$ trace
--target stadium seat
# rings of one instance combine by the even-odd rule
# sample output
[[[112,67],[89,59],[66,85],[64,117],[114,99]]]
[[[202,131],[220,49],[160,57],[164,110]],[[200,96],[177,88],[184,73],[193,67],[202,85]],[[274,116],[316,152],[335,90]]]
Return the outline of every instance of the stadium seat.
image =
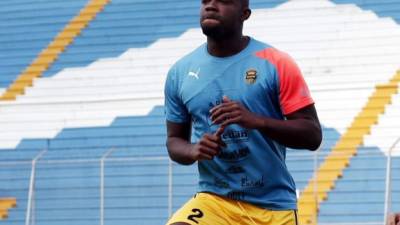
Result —
[[[54,60],[51,56],[62,52],[59,48],[43,50],[65,26],[67,31],[60,36],[65,40],[54,44],[60,47],[83,27],[82,23],[67,24],[84,6],[86,1],[21,0],[17,2],[7,0],[0,3],[0,24],[10,30],[0,32],[0,63],[0,89],[9,86],[16,77],[41,51],[44,58],[36,60],[39,66],[31,69],[31,74],[44,71],[44,77],[30,82],[33,86],[24,90],[25,94],[12,102],[0,102],[0,193],[17,198],[18,207],[8,210],[8,218],[0,224],[10,225],[25,224],[32,166],[32,162],[42,151],[46,151],[36,163],[33,214],[36,224],[55,225],[73,224],[83,225],[100,223],[100,196],[104,194],[104,224],[163,224],[170,214],[169,203],[174,211],[196,191],[197,166],[182,166],[169,162],[165,144],[166,134],[163,101],[164,80],[168,69],[175,61],[205,40],[198,26],[198,2],[183,0],[160,1],[114,0],[82,31],[49,68],[43,66]],[[400,126],[398,122],[399,94],[392,96],[382,84],[388,83],[398,68],[400,53],[398,14],[392,0],[372,1],[351,0],[275,1],[253,0],[253,17],[245,23],[246,33],[290,53],[299,65],[312,92],[323,128],[323,143],[318,153],[289,149],[287,153],[287,165],[296,182],[299,193],[303,193],[313,175],[313,168],[321,166],[327,158],[334,160],[327,176],[337,176],[337,169],[341,169],[339,179],[333,184],[327,184],[328,178],[321,183],[335,188],[326,193],[326,201],[320,203],[318,221],[322,223],[346,223],[350,224],[381,222],[383,217],[386,151],[396,138]],[[358,126],[349,136],[358,136],[357,155],[345,159],[328,156],[351,126]],[[393,173],[392,210],[400,210],[399,181],[399,157],[393,156]],[[385,113],[379,116],[370,113],[351,124],[364,107],[377,86],[382,87],[370,105],[381,110],[386,106]],[[90,16],[98,6],[93,6],[84,16]],[[338,147],[355,146],[352,140]],[[32,75],[28,74],[21,80],[28,83]],[[370,129],[369,135],[362,136],[366,129]],[[102,180],[105,187],[101,193]],[[174,176],[168,178],[170,170]],[[29,29],[33,35],[26,35]],[[100,178],[104,171],[104,181]],[[16,84],[15,89],[23,88]]]

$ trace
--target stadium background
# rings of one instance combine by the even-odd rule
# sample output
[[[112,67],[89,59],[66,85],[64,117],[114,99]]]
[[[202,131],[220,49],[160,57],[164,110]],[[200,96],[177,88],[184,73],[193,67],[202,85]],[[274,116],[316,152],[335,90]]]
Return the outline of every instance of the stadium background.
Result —
[[[125,225],[163,224],[170,214],[194,193],[196,186],[196,166],[180,166],[170,162],[165,149],[165,131],[163,111],[163,85],[168,68],[179,58],[205,40],[198,25],[199,0],[1,0],[0,6],[0,158],[0,225],[55,225],[68,224],[83,225],[104,224]],[[400,96],[399,92],[400,72],[400,0],[251,0],[253,15],[245,25],[245,33],[290,53],[299,64],[310,87],[323,126],[324,138],[322,146],[317,153],[288,150],[287,164],[297,183],[302,224],[383,224],[385,209],[400,211],[400,144],[394,145],[400,134]],[[387,164],[391,163],[391,177],[387,179]],[[390,189],[386,181],[391,180]]]

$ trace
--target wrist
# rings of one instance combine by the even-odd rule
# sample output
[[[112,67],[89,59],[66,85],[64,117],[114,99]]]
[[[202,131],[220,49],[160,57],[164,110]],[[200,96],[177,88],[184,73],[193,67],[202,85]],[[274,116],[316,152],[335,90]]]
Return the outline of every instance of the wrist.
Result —
[[[253,113],[251,116],[251,123],[250,128],[253,129],[262,129],[265,125],[265,119],[263,117]]]

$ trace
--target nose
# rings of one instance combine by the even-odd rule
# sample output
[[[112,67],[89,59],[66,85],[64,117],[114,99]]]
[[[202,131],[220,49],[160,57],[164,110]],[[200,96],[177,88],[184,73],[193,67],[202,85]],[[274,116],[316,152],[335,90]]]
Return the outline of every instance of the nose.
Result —
[[[214,0],[207,0],[209,1],[205,1],[203,4],[204,10],[207,11],[218,11],[217,7],[216,6],[216,1]]]

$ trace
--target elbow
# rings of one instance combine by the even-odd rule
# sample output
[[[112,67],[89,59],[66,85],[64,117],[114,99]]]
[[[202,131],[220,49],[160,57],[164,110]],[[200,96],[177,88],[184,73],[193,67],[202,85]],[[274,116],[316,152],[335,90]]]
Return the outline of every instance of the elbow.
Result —
[[[322,142],[322,140],[314,140],[316,141],[312,141],[314,142],[310,144],[309,149],[309,150],[314,151],[318,150]]]
[[[193,164],[194,164],[195,161],[189,160],[183,157],[180,157],[169,150],[168,149],[168,154],[170,159],[174,162],[184,166],[189,166]]]
[[[320,146],[322,143],[322,133],[321,128],[319,125],[314,131],[311,137],[309,145],[309,150],[314,151],[318,150]]]
[[[176,149],[176,145],[174,149],[174,145],[172,144],[167,140],[166,146],[169,157],[171,160],[181,165],[185,165],[188,166],[194,164],[195,162],[196,161],[192,160],[183,153],[184,151],[181,149]]]

